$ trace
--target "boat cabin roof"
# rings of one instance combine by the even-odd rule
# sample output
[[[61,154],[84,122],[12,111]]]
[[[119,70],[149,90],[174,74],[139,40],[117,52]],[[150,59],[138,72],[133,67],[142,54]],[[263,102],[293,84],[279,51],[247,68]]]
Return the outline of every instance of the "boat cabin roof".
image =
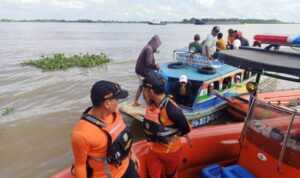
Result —
[[[254,48],[245,48],[245,47],[238,50],[224,50],[219,53],[219,60],[227,64],[247,70],[251,70],[262,74],[266,74],[268,72],[276,72],[295,76],[298,78],[293,80],[300,82],[300,53],[289,52],[279,51],[274,51],[262,49]],[[281,76],[276,78],[282,78]]]
[[[231,72],[239,70],[235,67],[230,66],[228,65],[222,65],[221,67],[217,68],[216,69],[216,73],[212,75],[200,74],[202,73],[197,72],[197,68],[187,66],[186,68],[180,69],[174,69],[168,68],[168,64],[162,64],[161,63],[160,68],[162,71],[162,75],[164,75],[167,77],[175,78],[179,78],[182,75],[186,75],[188,79],[188,80],[201,81],[203,82],[215,79]]]

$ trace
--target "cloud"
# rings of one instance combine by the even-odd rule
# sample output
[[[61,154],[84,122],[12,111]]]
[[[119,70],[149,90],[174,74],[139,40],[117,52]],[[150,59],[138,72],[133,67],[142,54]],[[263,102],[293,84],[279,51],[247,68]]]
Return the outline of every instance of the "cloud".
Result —
[[[88,1],[99,4],[103,4],[107,2],[106,0],[85,0]]]
[[[39,0],[21,0],[20,3],[26,4],[30,4],[39,2]]]
[[[220,1],[212,0],[189,0],[185,1],[179,0],[170,0],[166,1],[156,0],[146,0],[142,1],[134,0],[130,0],[126,1],[122,0],[0,0],[0,18],[26,18],[35,19],[43,17],[44,18],[55,18],[76,19],[87,18],[95,20],[99,19],[108,20],[150,20],[156,18],[163,20],[180,20],[193,17],[200,18],[259,18],[268,19],[273,18],[285,21],[300,21],[300,13],[298,12],[300,8],[300,0],[272,0],[271,4],[269,0],[252,1],[254,0],[224,0]]]
[[[77,0],[51,0],[49,4],[49,8],[53,10],[58,9],[74,9],[76,10],[83,9],[87,6],[86,5],[84,2]]]
[[[196,4],[197,3],[201,5],[206,7],[210,7],[214,6],[215,0],[196,0]]]
[[[172,11],[172,7],[168,5],[157,5],[157,7],[159,10],[168,11]]]

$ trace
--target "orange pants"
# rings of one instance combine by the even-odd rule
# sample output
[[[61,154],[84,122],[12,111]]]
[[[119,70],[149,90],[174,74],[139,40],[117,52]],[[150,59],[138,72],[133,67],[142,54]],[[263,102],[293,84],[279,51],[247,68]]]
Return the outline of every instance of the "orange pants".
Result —
[[[178,170],[179,164],[181,157],[182,152],[179,149],[177,152],[171,153],[160,153],[154,152],[150,148],[146,158],[148,170],[148,172],[151,178],[161,178],[162,172],[164,169],[167,178],[178,178]]]

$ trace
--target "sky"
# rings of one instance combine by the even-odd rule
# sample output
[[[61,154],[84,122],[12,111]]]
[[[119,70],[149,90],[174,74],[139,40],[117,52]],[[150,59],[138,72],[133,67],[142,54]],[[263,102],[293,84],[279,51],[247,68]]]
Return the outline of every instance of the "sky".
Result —
[[[247,18],[264,19],[276,19],[287,22],[300,22],[300,0],[0,0],[0,19],[55,19],[76,20],[80,19],[103,20],[137,21],[150,21],[154,19],[159,19],[165,21],[180,21],[183,19],[189,19],[193,17],[200,18],[239,18],[243,19]]]

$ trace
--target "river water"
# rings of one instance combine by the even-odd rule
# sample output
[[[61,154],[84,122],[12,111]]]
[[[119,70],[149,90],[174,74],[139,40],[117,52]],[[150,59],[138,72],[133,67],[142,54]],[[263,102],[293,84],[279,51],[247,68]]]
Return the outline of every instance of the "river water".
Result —
[[[162,42],[159,53],[155,56],[158,63],[172,61],[172,51],[185,46],[192,41],[194,34],[198,33],[203,40],[213,27],[209,25],[198,26],[189,24],[170,24],[163,26],[150,26],[146,24],[95,24],[73,23],[0,23],[0,144],[0,177],[20,177],[24,178],[39,177],[47,177],[71,164],[73,160],[70,144],[70,133],[82,111],[90,105],[89,94],[92,84],[101,79],[111,80],[117,82],[133,96],[138,84],[134,71],[136,59],[140,51],[143,47],[154,34],[160,35]],[[112,58],[112,62],[102,66],[87,69],[79,68],[73,68],[62,71],[46,72],[28,66],[23,67],[19,64],[25,60],[38,58],[43,55],[51,55],[55,53],[75,54],[104,52]],[[230,27],[242,31],[252,44],[254,34],[264,33],[285,34],[296,34],[300,32],[300,25],[244,25],[220,26],[226,40],[226,32]],[[135,136],[142,132],[140,123],[133,122],[131,118],[125,117],[126,122],[130,125]],[[280,81],[276,85],[280,88],[300,88],[299,84]],[[13,108],[11,113],[4,115],[6,108]]]

